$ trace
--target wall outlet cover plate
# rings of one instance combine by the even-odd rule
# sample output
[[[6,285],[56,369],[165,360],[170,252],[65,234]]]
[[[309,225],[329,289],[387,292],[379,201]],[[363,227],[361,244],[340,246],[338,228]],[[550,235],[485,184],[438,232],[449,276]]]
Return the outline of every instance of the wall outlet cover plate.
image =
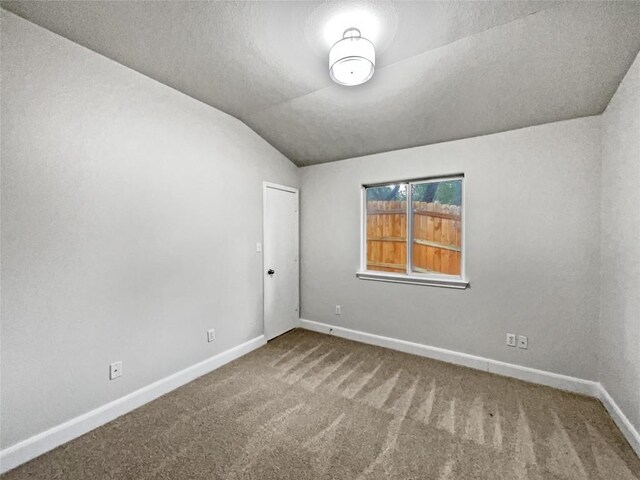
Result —
[[[519,335],[518,338],[518,348],[527,349],[528,347],[528,339],[527,337],[523,335]]]
[[[123,362],[120,361],[110,364],[109,371],[109,376],[110,380],[113,380],[122,376],[122,363]]]

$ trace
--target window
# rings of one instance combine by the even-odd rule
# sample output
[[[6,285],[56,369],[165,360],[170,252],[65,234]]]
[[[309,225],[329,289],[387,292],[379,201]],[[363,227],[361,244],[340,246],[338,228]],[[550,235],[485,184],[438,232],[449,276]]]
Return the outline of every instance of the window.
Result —
[[[358,277],[364,279],[463,288],[469,284],[464,278],[463,225],[463,176],[455,176],[393,183],[363,187],[363,223],[362,260]]]

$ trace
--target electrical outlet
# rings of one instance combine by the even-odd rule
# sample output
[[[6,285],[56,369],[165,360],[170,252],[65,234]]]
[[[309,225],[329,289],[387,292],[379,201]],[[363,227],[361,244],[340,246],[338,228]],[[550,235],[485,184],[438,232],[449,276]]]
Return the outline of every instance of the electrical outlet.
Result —
[[[262,252],[262,247],[261,243],[258,242],[256,245],[256,252]]]
[[[526,336],[522,335],[518,335],[518,345],[517,343],[518,348],[527,349],[528,347],[528,339]]]
[[[109,370],[109,376],[110,380],[113,380],[122,376],[122,361],[118,361],[111,364],[110,363]]]
[[[341,315],[341,306],[337,305],[336,304],[335,310],[335,314],[337,315]]]
[[[506,336],[506,345],[511,347],[515,347],[516,345],[516,336],[515,334],[507,333]]]
[[[215,339],[215,330],[213,329],[211,329],[207,331],[207,336],[208,342],[213,342]]]

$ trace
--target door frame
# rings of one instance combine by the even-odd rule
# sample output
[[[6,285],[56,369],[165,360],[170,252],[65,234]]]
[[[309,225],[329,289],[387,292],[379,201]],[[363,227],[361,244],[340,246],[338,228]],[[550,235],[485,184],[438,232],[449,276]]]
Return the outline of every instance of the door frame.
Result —
[[[266,272],[265,257],[266,249],[265,240],[265,236],[267,213],[267,192],[269,188],[289,192],[295,194],[296,206],[295,229],[297,233],[295,241],[295,246],[297,253],[298,276],[297,301],[298,320],[296,326],[299,324],[300,312],[300,231],[299,227],[300,223],[299,193],[299,189],[271,182],[263,181],[262,236],[262,268],[261,275],[262,283],[263,303],[262,307],[263,313],[263,334],[266,340],[266,287],[265,276]]]

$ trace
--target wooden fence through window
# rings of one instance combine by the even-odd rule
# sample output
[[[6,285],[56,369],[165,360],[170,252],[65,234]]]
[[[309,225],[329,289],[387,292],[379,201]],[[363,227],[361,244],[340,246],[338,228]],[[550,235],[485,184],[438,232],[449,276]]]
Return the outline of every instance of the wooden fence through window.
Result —
[[[461,237],[461,206],[421,202],[413,202],[413,239],[412,243],[413,271],[423,273],[433,272],[456,275],[460,275],[462,238]],[[367,269],[372,270],[395,272],[406,272],[407,250],[407,242],[406,201],[367,201]]]

